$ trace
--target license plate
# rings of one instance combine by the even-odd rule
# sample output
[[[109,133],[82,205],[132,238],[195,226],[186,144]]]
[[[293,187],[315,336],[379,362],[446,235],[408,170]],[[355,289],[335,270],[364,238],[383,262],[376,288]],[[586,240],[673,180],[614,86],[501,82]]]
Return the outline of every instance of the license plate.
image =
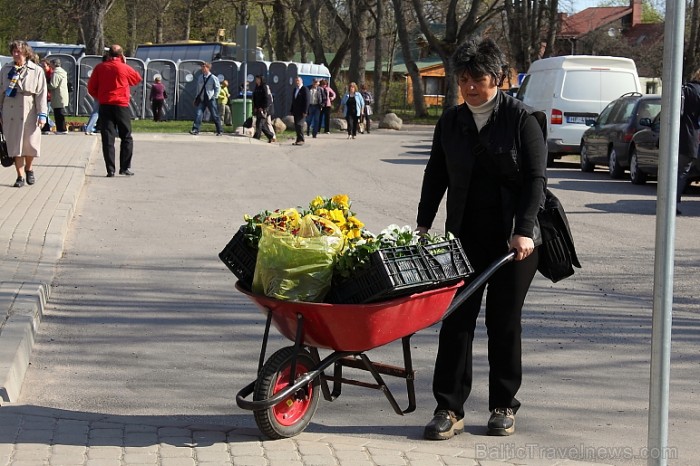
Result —
[[[568,116],[566,117],[566,121],[567,123],[578,124],[586,124],[586,119],[592,117],[578,116]]]

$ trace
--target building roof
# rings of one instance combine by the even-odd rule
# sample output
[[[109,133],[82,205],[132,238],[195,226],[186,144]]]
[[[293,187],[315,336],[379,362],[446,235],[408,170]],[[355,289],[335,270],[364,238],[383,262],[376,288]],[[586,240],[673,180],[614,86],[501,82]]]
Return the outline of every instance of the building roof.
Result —
[[[563,18],[561,30],[557,37],[567,39],[577,39],[593,31],[633,13],[633,8],[629,6],[624,6],[620,7],[591,7],[573,15]]]

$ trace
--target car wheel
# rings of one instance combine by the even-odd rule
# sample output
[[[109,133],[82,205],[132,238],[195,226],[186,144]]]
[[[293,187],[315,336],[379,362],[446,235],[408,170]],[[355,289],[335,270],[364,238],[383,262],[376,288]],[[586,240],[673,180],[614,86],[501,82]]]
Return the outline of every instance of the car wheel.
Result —
[[[589,160],[588,156],[588,152],[586,146],[582,141],[580,148],[580,164],[582,172],[594,172],[595,165]]]
[[[620,166],[617,153],[615,149],[611,147],[609,154],[608,162],[609,168],[609,173],[611,178],[615,179],[619,179],[623,177],[624,173],[624,169]]]
[[[630,179],[633,184],[638,185],[642,185],[646,183],[647,179],[647,175],[641,171],[639,167],[638,156],[635,148],[631,147],[630,150]]]

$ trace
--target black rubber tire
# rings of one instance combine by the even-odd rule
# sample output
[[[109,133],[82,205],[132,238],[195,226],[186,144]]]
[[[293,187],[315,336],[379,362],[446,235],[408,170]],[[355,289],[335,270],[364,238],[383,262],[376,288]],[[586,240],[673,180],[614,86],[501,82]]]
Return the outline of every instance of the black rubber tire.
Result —
[[[608,164],[609,174],[612,179],[621,179],[624,175],[625,171],[619,163],[619,162],[616,150],[613,148],[611,148],[608,157]]]
[[[594,171],[595,165],[588,160],[587,154],[587,150],[582,141],[580,148],[580,163],[581,171],[590,173]]]
[[[261,432],[271,439],[280,439],[293,437],[304,431],[311,420],[317,408],[320,397],[320,380],[317,376],[309,384],[273,407],[254,411],[255,420]],[[294,351],[294,347],[285,347],[274,353],[264,365],[254,387],[253,400],[258,401],[269,399],[280,390],[279,385],[288,382],[289,372]],[[296,363],[296,378],[313,369],[316,365],[315,360],[307,350],[301,350],[297,356]],[[285,415],[290,415],[288,422],[284,422]]]
[[[643,185],[647,182],[648,176],[638,168],[638,157],[635,148],[630,148],[630,179],[632,184],[639,185]]]

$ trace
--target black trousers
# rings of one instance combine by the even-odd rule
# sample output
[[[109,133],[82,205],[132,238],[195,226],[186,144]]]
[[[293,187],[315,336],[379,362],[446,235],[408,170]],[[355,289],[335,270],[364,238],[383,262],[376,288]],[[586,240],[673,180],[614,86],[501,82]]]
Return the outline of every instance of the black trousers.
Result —
[[[688,180],[696,165],[698,163],[698,159],[684,154],[679,154],[677,184],[677,194],[676,198],[678,204],[681,202],[681,196],[687,188],[689,184]]]
[[[163,100],[156,99],[151,101],[153,117],[153,121],[157,122],[162,120],[163,118],[163,114],[164,100]]]
[[[522,376],[521,351],[521,312],[525,297],[537,268],[538,252],[537,247],[534,253],[524,260],[506,264],[489,279],[487,283],[475,292],[454,312],[442,323],[433,381],[433,394],[438,404],[436,410],[450,410],[460,417],[464,417],[464,404],[470,395],[473,380],[472,361],[472,346],[477,319],[480,311],[483,295],[486,290],[485,319],[488,336],[489,388],[489,410],[511,407],[516,412],[520,405],[515,396],[521,384]],[[474,276],[480,273],[494,260],[507,252],[505,246],[502,251],[477,249],[466,253],[476,271]]]
[[[321,120],[323,123],[325,132],[328,133],[330,132],[330,127],[331,107],[329,106],[323,106],[321,110]]]
[[[347,116],[346,114],[346,119],[348,127],[347,131],[349,136],[356,136],[358,128],[359,122],[359,117],[358,115],[354,115],[348,114]]]
[[[304,126],[306,115],[305,114],[301,115],[294,115],[294,125],[296,136],[296,142],[304,142]]]
[[[55,116],[56,130],[58,132],[63,132],[67,131],[65,121],[64,108],[53,108],[54,116]]]
[[[120,139],[120,172],[125,170],[131,168],[131,164],[133,149],[133,139],[131,133],[131,114],[128,106],[120,106],[104,104],[100,104],[99,111],[100,130],[101,134],[103,155],[108,173],[115,173],[115,138],[117,134]]]

